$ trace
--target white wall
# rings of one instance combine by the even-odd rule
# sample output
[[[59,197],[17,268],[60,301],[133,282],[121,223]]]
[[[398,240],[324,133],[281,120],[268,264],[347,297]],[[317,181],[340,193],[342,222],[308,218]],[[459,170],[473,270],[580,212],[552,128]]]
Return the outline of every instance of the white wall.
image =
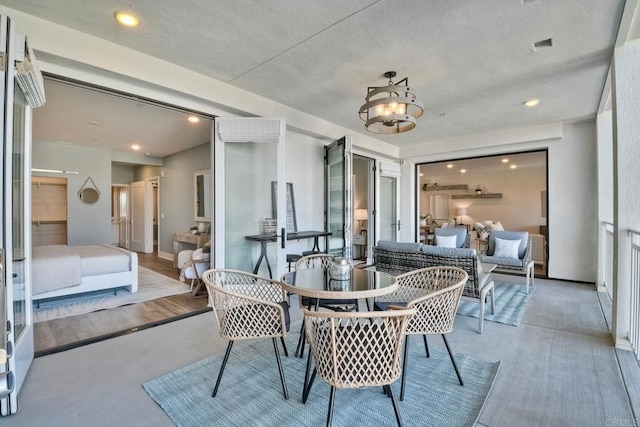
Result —
[[[549,190],[548,224],[549,228],[549,256],[548,273],[551,278],[590,282],[596,282],[597,173],[596,156],[596,129],[594,120],[571,123],[542,125],[538,128],[529,128],[460,138],[460,144],[469,148],[462,151],[445,151],[450,145],[444,142],[425,145],[420,155],[418,147],[410,147],[405,151],[413,156],[405,156],[402,168],[401,195],[401,210],[403,223],[410,224],[416,223],[415,184],[415,164],[425,162],[527,151],[548,148]],[[401,230],[400,241],[415,241],[415,227],[406,227]],[[433,148],[440,147],[440,151]]]
[[[37,168],[77,171],[78,175],[64,175],[67,179],[67,195],[68,211],[67,228],[69,245],[80,245],[110,243],[111,239],[111,158],[109,150],[34,141],[32,167]],[[88,177],[92,179],[100,192],[100,199],[95,204],[85,204],[79,199],[78,192]]]

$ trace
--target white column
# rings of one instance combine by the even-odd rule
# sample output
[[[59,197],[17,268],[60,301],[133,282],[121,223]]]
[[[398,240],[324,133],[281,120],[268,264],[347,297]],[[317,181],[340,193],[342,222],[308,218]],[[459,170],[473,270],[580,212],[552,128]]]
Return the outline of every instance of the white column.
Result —
[[[612,333],[615,347],[629,349],[628,333],[630,284],[631,280],[631,239],[628,234],[629,229],[640,230],[640,216],[637,211],[640,204],[640,40],[635,40],[614,50],[612,73],[613,101],[613,123],[614,195],[614,268]]]
[[[597,280],[596,284],[598,292],[605,292],[606,290],[604,286],[606,266],[605,251],[605,235],[603,222],[613,223],[613,135],[612,110],[607,110],[597,115],[596,119],[597,129],[597,154],[598,176],[598,245],[597,260],[598,258],[597,273]]]

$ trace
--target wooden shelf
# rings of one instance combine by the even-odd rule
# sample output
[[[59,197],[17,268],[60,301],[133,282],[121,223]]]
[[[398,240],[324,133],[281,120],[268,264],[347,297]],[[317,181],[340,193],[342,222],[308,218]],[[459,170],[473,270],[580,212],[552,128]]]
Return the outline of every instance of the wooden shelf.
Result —
[[[483,199],[498,198],[502,198],[502,193],[491,193],[477,194],[469,193],[471,194],[451,195],[452,200],[453,199]]]
[[[429,186],[428,184],[424,184],[422,188],[423,188],[423,191],[437,191],[458,190],[463,190],[468,191],[468,185],[435,185]]]

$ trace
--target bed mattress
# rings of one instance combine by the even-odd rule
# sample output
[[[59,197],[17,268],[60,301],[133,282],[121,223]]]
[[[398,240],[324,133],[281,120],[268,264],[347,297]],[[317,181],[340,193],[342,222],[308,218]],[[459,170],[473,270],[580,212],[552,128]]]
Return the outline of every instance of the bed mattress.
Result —
[[[81,266],[81,273],[82,277],[130,271],[130,257],[126,254],[117,250],[105,246],[93,245],[88,246],[75,246],[70,248],[80,256]]]

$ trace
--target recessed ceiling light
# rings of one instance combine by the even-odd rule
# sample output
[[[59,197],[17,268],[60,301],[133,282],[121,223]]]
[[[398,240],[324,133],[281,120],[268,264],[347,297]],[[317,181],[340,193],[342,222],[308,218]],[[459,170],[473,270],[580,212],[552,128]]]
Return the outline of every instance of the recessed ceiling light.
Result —
[[[451,167],[452,169],[454,165],[452,164],[447,164],[447,168],[451,169]]]
[[[461,168],[460,173],[466,173],[466,169],[462,169]]]
[[[89,124],[92,125],[99,125],[99,122],[95,121],[90,121]]]
[[[511,165],[510,166],[511,169],[516,169],[517,167],[517,165],[513,164]]]
[[[504,158],[500,161],[503,163],[508,163],[509,161],[509,159],[508,158]]]
[[[188,117],[188,121],[192,123],[197,123],[201,120],[196,116],[193,116],[193,115]]]
[[[523,104],[528,107],[533,107],[538,105],[540,101],[539,99],[532,99],[525,101]]]
[[[114,12],[114,16],[117,21],[121,24],[125,26],[131,27],[135,27],[139,25],[139,20],[137,16],[131,12],[127,11],[121,11],[123,10]]]
[[[137,151],[138,150],[141,148],[138,144],[133,144],[131,147],[132,149]]]
[[[423,176],[425,174],[421,173],[420,172],[419,176]]]

